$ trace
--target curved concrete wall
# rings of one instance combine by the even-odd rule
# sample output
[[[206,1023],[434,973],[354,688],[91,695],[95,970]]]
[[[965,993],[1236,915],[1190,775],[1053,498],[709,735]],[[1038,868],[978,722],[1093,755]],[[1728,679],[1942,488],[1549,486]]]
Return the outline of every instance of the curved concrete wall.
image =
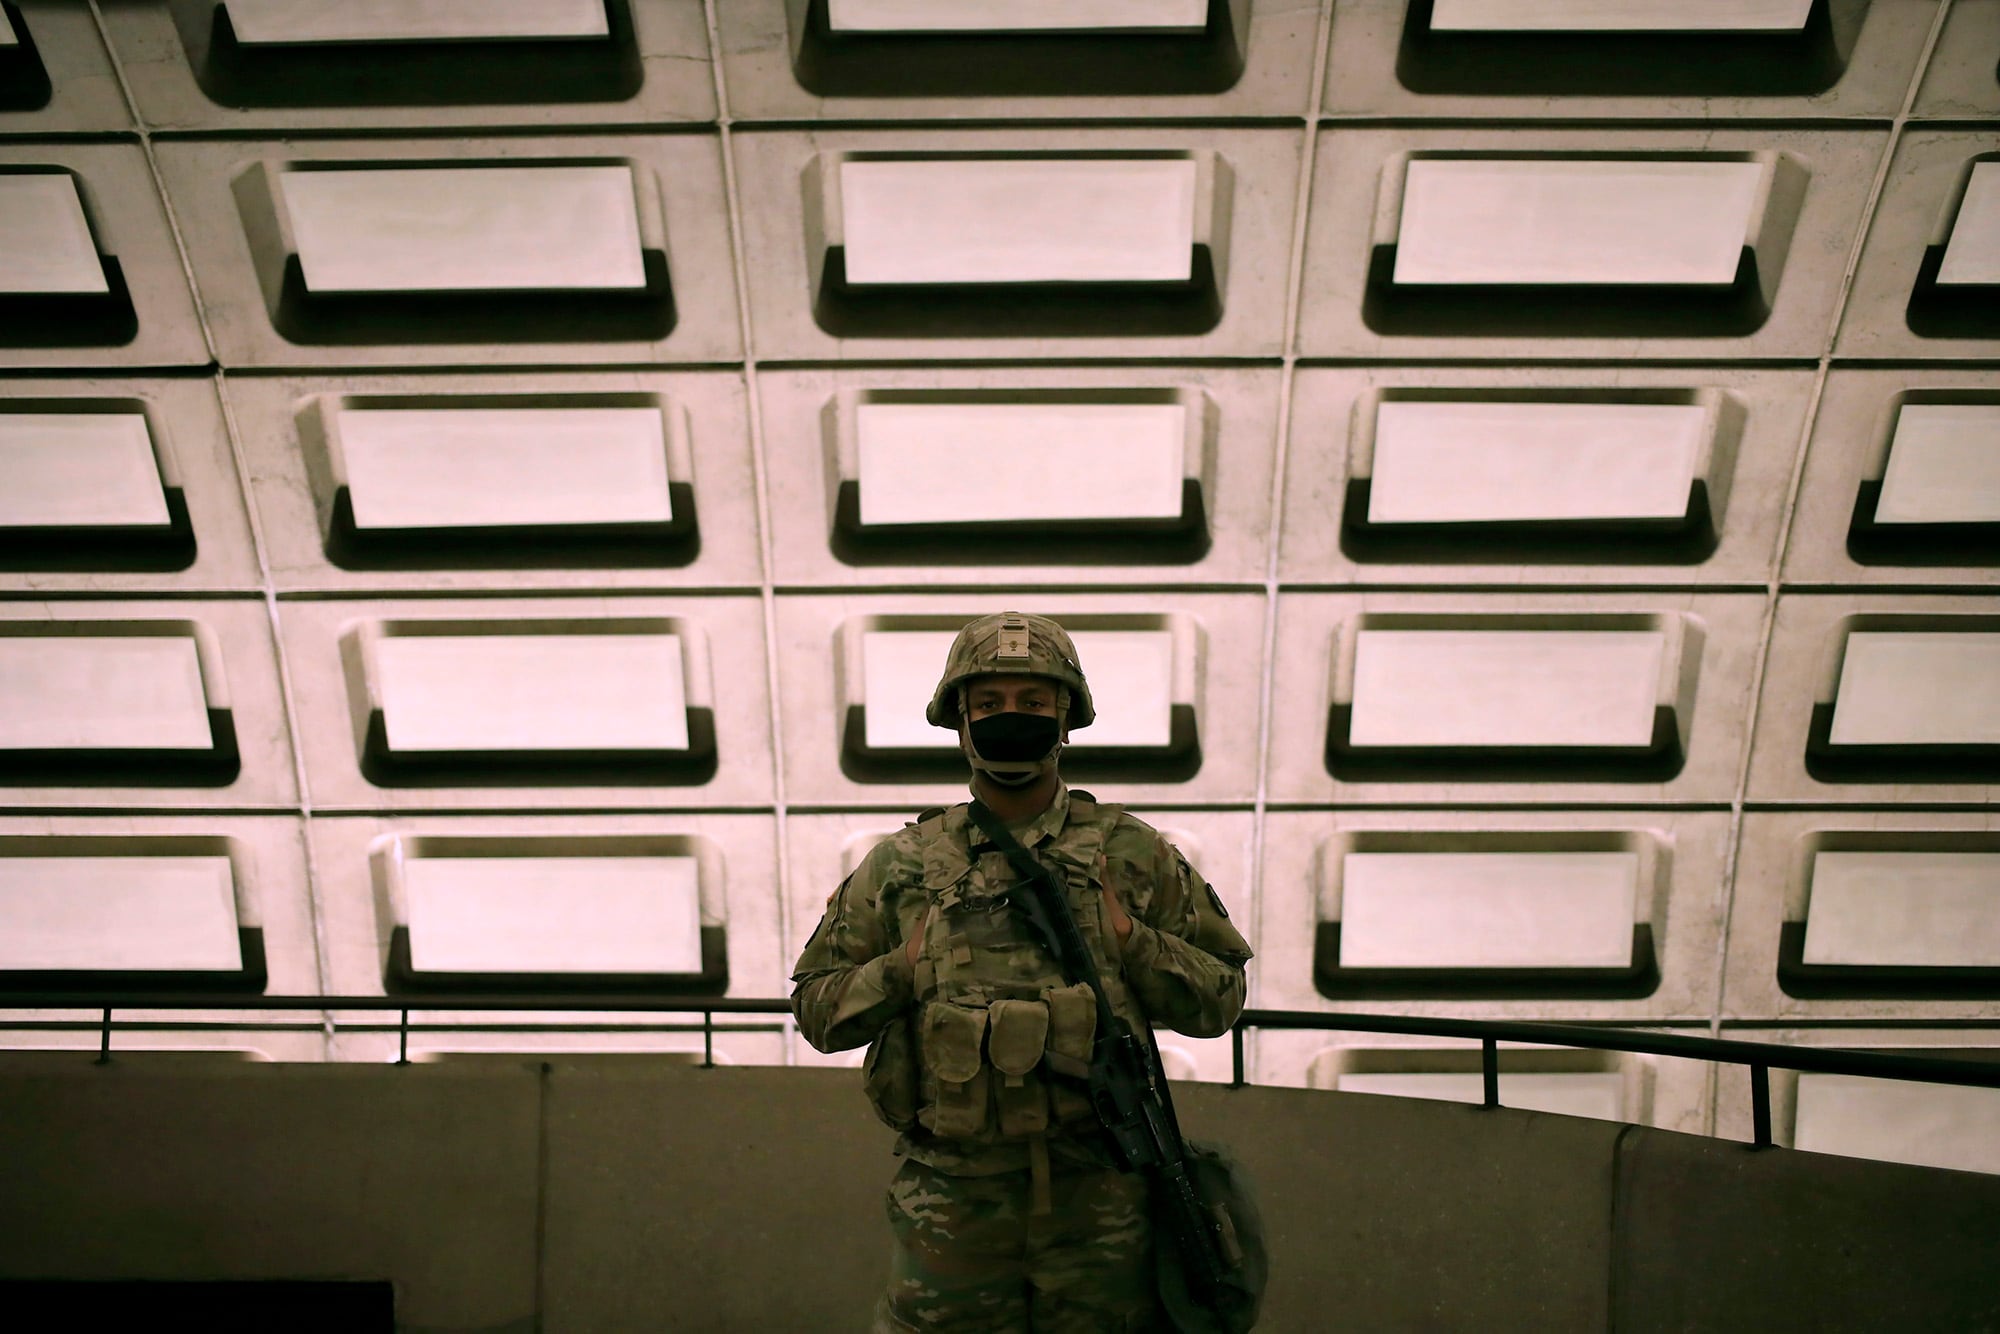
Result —
[[[0,1279],[393,1279],[400,1328],[419,1331],[860,1330],[887,1263],[881,1194],[895,1161],[850,1072],[584,1064],[377,1067],[192,1063],[180,1069],[16,1058],[0,1071]],[[1740,1146],[1659,1130],[1532,1112],[1300,1090],[1185,1086],[1177,1091],[1186,1132],[1229,1141],[1257,1177],[1274,1260],[1266,1330],[1985,1329],[2000,1319],[2000,1291],[1992,1282],[2000,1178]]]
[[[2000,621],[1993,609],[2000,497],[1998,0],[1652,0],[1606,7],[1489,0],[953,2],[974,18],[1211,15],[1199,37],[968,36],[949,49],[894,33],[833,38],[820,0],[287,5],[249,0],[11,0],[0,28],[0,984],[25,972],[184,971],[220,987],[372,997],[413,980],[437,931],[470,977],[557,994],[632,923],[694,908],[711,958],[664,983],[774,996],[859,844],[964,791],[947,738],[915,724],[929,667],[869,675],[869,643],[1018,603],[1159,649],[1125,664],[1083,650],[1104,701],[1134,710],[1118,761],[1075,738],[1073,776],[1167,829],[1219,890],[1256,950],[1255,1004],[1783,1032],[1793,1042],[2000,1049]],[[1742,1134],[1743,1085],[1667,1062],[1570,1067],[1521,1051],[1505,1075],[1659,1129]],[[572,861],[536,905],[567,933],[496,930],[480,911],[413,921],[411,869],[438,852]],[[1346,1033],[1254,1037],[1250,1078],[1292,1088],[1462,1073],[1465,1047]],[[127,1033],[121,1046],[225,1047],[283,1060],[387,1060],[395,1035],[339,1010],[303,1030],[281,1013],[203,1013],[212,1031]],[[419,1051],[689,1051],[694,1036],[626,1016],[574,1015],[579,1032],[495,1032],[446,1014]],[[901,495],[906,523],[865,522],[893,461],[929,446],[1020,469]],[[1810,1145],[1884,1105],[1779,1079],[1777,1137]],[[666,873],[578,912],[577,858],[698,865],[696,892]],[[908,163],[984,247],[905,222],[879,171]],[[478,41],[498,11],[604,18],[602,40]],[[1882,1153],[1942,1117],[1990,1140],[1995,1105],[1918,1100],[1887,1118]],[[821,1064],[793,1033],[729,1031],[719,1049],[740,1064]],[[1091,299],[990,297],[1006,273],[1095,275]],[[231,893],[180,893],[155,871],[194,851],[227,864]],[[1548,34],[1551,14],[1641,16],[1666,32]],[[147,911],[50,890],[54,858],[92,862],[82,879]],[[91,1046],[90,1030],[13,1027],[0,1047]],[[1183,1069],[1225,1078],[1227,1044],[1174,1042]],[[851,283],[887,257],[960,282]],[[893,713],[942,751],[866,740]],[[931,5],[834,4],[893,28]],[[1791,34],[1670,31],[1726,20],[1794,26]],[[1003,501],[1048,532],[977,524]]]

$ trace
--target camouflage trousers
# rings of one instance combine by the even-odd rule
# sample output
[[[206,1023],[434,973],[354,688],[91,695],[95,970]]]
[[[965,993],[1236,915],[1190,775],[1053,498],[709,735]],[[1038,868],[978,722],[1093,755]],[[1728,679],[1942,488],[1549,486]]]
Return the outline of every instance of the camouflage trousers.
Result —
[[[1110,1170],[1056,1166],[1051,1178],[1051,1212],[1032,1215],[1030,1175],[1025,1171],[978,1177],[953,1176],[906,1159],[887,1189],[887,1211],[893,1239],[890,1282],[875,1312],[875,1334],[933,1330],[967,1334],[1120,1334],[1164,1328],[1156,1297],[1144,1179]]]

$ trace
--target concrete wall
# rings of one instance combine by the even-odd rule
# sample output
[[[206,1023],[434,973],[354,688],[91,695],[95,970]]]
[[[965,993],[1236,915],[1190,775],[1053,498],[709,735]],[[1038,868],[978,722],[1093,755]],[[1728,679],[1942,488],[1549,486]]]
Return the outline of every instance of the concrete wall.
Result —
[[[389,1067],[191,1063],[177,1069],[65,1059],[12,1062],[0,1075],[0,1279],[393,1279],[401,1329],[433,1331],[860,1330],[885,1266],[881,1191],[893,1168],[889,1135],[867,1115],[852,1072],[589,1064]],[[1183,1086],[1180,1111],[1189,1134],[1229,1139],[1257,1178],[1274,1261],[1266,1330],[1977,1329],[2000,1321],[2000,1288],[1993,1284],[2000,1178],[1743,1146],[1612,1122],[1396,1098],[1280,1089]]]

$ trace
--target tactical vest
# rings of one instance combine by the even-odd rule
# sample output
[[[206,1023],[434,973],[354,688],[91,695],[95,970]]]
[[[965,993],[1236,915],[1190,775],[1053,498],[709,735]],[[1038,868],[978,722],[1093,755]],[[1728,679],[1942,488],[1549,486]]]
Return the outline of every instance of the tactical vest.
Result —
[[[936,1136],[972,1145],[1005,1143],[1095,1126],[1095,1116],[1082,1090],[1096,1028],[1095,1001],[1086,985],[1071,985],[1006,895],[1018,877],[977,827],[928,813],[914,828],[927,898],[936,906],[916,966],[916,1003],[907,1017],[889,1024],[869,1049],[864,1065],[866,1089],[879,1117],[900,1132],[919,1127]],[[1031,850],[1062,879],[1066,900],[1093,955],[1112,1009],[1141,1033],[1146,1021],[1125,986],[1116,945],[1102,912],[1101,851],[1121,812],[1073,791],[1064,828]]]

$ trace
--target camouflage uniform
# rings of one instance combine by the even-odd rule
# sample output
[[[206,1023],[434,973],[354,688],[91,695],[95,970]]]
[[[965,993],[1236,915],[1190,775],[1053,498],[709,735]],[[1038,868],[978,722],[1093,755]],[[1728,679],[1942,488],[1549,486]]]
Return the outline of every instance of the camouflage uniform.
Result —
[[[1096,1016],[1087,988],[1070,985],[1004,897],[1016,874],[959,805],[915,822],[879,844],[834,894],[794,973],[793,1008],[806,1040],[827,1053],[871,1043],[864,1079],[879,1116],[901,1132],[896,1149],[907,1158],[888,1194],[895,1245],[890,1288],[877,1310],[877,1330],[1111,1330],[1152,1328],[1155,1316],[1144,1181],[1113,1170],[1093,1115],[1073,1078],[1087,1063]],[[1216,895],[1166,839],[1141,820],[1058,785],[1052,805],[1013,834],[1061,875],[1074,916],[1094,954],[1113,1010],[1142,1034],[1151,1020],[1196,1037],[1225,1033],[1243,1008],[1248,950]],[[1132,919],[1131,936],[1120,946],[1103,903],[1107,884]],[[929,920],[914,968],[903,946]]]

